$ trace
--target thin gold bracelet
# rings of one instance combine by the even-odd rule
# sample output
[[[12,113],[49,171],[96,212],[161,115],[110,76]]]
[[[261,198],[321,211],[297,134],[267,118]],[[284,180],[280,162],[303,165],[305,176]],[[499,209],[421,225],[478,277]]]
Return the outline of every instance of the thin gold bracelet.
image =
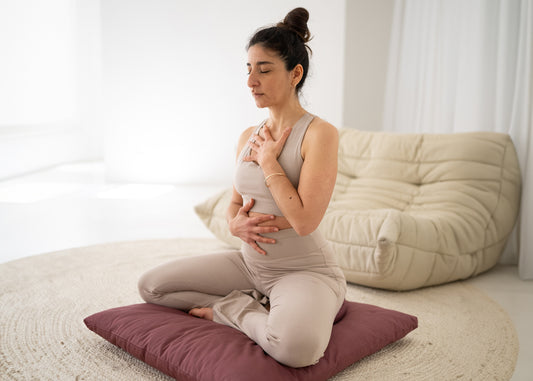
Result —
[[[264,181],[267,188],[270,186],[267,181],[269,181],[267,180],[273,176],[279,175],[281,176],[285,176],[285,174],[283,173],[275,173],[268,175],[265,179]]]

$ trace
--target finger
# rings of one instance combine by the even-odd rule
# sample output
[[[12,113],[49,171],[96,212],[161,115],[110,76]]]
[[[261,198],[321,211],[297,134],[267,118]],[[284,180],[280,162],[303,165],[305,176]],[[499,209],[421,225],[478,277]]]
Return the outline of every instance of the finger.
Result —
[[[277,240],[270,238],[265,237],[258,235],[255,237],[255,241],[256,243],[259,242],[267,244],[275,244]]]
[[[253,137],[252,141],[255,142],[257,142],[262,143],[265,139],[261,136],[259,134],[255,134]]]
[[[250,211],[253,206],[255,202],[255,201],[252,197],[249,202],[245,204],[240,208],[240,212],[248,214],[247,213]]]
[[[250,156],[252,156],[257,153],[257,152],[259,149],[260,148],[258,144],[256,143],[249,142],[248,145],[250,149],[250,154],[246,156],[252,157]]]
[[[266,125],[263,131],[264,133],[264,140],[273,140],[270,130],[271,129],[267,126]]]
[[[283,147],[292,130],[292,128],[290,127],[288,128],[287,128],[283,131],[282,135],[279,140],[279,144]]]
[[[248,140],[247,144],[250,148],[255,149],[257,149],[264,141],[263,137],[257,134],[255,134]]]
[[[260,254],[262,255],[266,255],[266,251],[265,251],[258,246],[256,242],[252,242],[251,244],[250,242],[250,246]]]
[[[250,219],[250,223],[254,225],[257,225],[263,222],[270,221],[275,219],[275,216],[271,215],[260,215],[258,216],[253,217]]]
[[[271,233],[280,231],[279,230],[279,228],[275,226],[259,226],[254,229],[254,232],[260,234]]]

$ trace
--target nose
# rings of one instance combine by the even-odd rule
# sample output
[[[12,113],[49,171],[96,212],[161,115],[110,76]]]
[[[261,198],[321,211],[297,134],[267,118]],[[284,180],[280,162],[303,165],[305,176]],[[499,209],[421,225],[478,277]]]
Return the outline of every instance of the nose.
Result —
[[[258,86],[259,82],[258,84],[257,76],[256,76],[254,71],[252,70],[248,76],[247,84],[250,89],[254,89],[253,88]]]

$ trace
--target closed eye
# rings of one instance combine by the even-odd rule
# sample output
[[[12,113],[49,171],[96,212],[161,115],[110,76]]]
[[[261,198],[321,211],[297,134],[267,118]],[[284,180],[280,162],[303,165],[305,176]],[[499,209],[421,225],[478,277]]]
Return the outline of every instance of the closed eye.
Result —
[[[268,70],[264,71],[260,71],[259,73],[264,74],[268,73],[272,70]],[[252,73],[249,71],[248,70],[247,75],[249,75]]]

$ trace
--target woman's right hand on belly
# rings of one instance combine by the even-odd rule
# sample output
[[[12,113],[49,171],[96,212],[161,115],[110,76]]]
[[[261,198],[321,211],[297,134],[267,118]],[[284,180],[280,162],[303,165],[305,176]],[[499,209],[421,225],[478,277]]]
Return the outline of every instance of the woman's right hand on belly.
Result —
[[[270,238],[264,237],[260,234],[275,232],[279,230],[277,226],[259,226],[263,223],[274,220],[276,216],[270,215],[258,215],[251,217],[249,215],[249,211],[253,206],[255,201],[252,199],[240,208],[235,216],[229,223],[229,227],[231,234],[239,238],[248,244],[258,252],[263,255],[266,255],[266,252],[258,246],[258,242],[261,243],[274,244],[276,241]]]

